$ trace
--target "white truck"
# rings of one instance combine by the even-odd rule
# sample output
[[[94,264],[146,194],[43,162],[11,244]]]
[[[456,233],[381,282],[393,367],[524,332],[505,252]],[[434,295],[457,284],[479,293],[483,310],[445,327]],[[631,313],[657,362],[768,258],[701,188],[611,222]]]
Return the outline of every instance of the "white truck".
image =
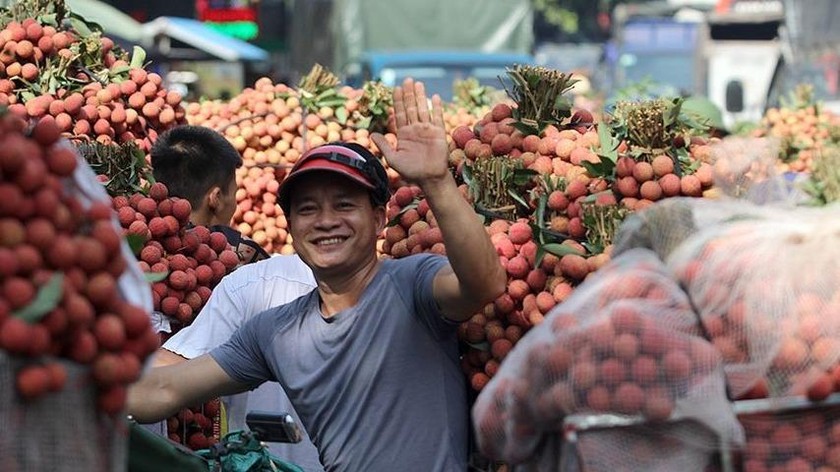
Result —
[[[840,91],[838,85],[840,66],[840,3],[836,0],[689,0],[670,0],[635,6],[627,5],[615,10],[625,16],[616,24],[617,50],[613,77],[618,79],[615,86],[622,87],[621,77],[637,77],[643,73],[649,74],[654,81],[661,80],[685,93],[706,96],[721,109],[725,126],[729,129],[738,122],[757,122],[768,107],[778,105],[781,97],[801,82],[814,85],[816,97],[832,109],[840,109]],[[638,52],[633,51],[626,34],[641,24],[656,25],[659,31],[664,31],[663,22],[671,30],[693,32],[691,40],[650,41]],[[671,66],[647,71],[634,71],[645,57],[648,64],[671,64]],[[656,37],[653,27],[645,26],[650,32],[645,38]],[[669,84],[668,79],[679,76],[681,83]],[[656,21],[651,21],[652,11],[657,11]]]

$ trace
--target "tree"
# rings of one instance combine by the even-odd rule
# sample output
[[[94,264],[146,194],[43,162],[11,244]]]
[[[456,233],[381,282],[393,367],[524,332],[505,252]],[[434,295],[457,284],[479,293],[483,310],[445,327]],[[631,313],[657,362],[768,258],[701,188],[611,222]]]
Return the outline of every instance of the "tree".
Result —
[[[650,0],[532,0],[536,14],[537,36],[543,39],[564,40],[574,39],[581,40],[603,40],[609,35],[610,15],[615,5],[619,3],[643,3]]]

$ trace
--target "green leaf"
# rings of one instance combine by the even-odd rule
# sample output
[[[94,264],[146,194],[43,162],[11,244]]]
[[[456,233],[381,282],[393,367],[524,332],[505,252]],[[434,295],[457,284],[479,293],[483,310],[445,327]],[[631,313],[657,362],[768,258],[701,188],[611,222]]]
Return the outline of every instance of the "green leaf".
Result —
[[[543,193],[539,198],[535,214],[536,223],[540,229],[545,228],[545,212],[547,205],[548,196]],[[540,230],[540,242],[542,242],[542,233]]]
[[[528,184],[534,177],[539,175],[539,173],[532,169],[522,168],[514,169],[512,183],[516,186],[522,186]]]
[[[57,15],[54,13],[50,13],[46,14],[39,15],[37,19],[39,24],[46,26],[51,26],[55,27],[58,26],[57,19]]]
[[[591,254],[598,254],[603,253],[604,249],[601,244],[597,244],[589,241],[585,241],[581,243]]]
[[[345,107],[343,106],[338,108],[335,111],[335,116],[339,123],[343,125],[346,123],[348,117],[348,113]]]
[[[555,243],[550,243],[541,246],[545,251],[554,255],[560,257],[567,255],[578,255],[583,256],[584,254],[571,247],[567,245]]]
[[[148,283],[153,283],[160,282],[164,280],[169,276],[169,272],[147,272],[149,273],[144,273],[145,279]]]
[[[508,193],[508,195],[521,205],[526,208],[530,207],[529,206],[528,202],[521,196],[513,190],[509,188]]]
[[[516,129],[525,135],[539,135],[541,131],[539,127],[535,126],[519,121],[515,121],[513,124],[514,128]]]
[[[146,58],[146,52],[142,47],[134,45],[132,52],[132,55],[130,65],[131,68],[142,68]]]
[[[620,140],[614,137],[611,133],[609,127],[602,124],[597,126],[598,130],[599,146],[599,151],[598,155],[603,158],[607,158],[614,162],[617,161],[618,155],[617,150],[620,144]]]
[[[369,129],[372,122],[372,117],[368,116],[361,119],[356,122],[357,129],[358,128],[365,129]]]
[[[537,249],[535,256],[535,267],[539,267],[541,264],[544,258],[547,253],[543,247],[543,245],[539,245],[538,244]]]
[[[347,100],[340,96],[336,97],[329,98],[322,100],[314,102],[318,108],[323,107],[336,107],[344,105]]]
[[[135,234],[127,234],[125,238],[130,248],[134,254],[139,254],[145,244],[146,240],[143,236]]]
[[[86,37],[92,35],[93,33],[92,29],[90,28],[88,24],[82,17],[75,13],[71,13],[69,20],[72,28],[82,37]]]
[[[567,117],[571,115],[572,104],[571,100],[567,97],[563,95],[559,95],[556,99],[554,105],[554,109],[557,115],[561,117]]]
[[[601,171],[600,164],[596,164],[588,161],[582,161],[581,164],[587,171],[588,174],[592,177],[601,177]]]
[[[665,111],[663,114],[663,119],[666,129],[678,121],[682,104],[683,99],[678,97],[672,100],[666,107]]]
[[[12,316],[19,318],[31,324],[36,323],[57,306],[62,297],[63,291],[63,284],[64,274],[60,272],[55,272],[47,283],[40,287],[34,300],[28,305],[12,313]]]
[[[490,346],[488,342],[484,341],[480,343],[474,343],[466,342],[466,344],[475,349],[483,351],[490,351]]]
[[[415,199],[412,203],[408,205],[401,209],[399,213],[392,218],[387,224],[386,226],[389,227],[399,224],[401,216],[408,211],[416,208],[419,204],[419,200]]]
[[[126,65],[122,65],[111,69],[109,73],[111,77],[117,76],[125,73],[129,72],[130,68],[130,66]]]
[[[465,164],[462,169],[462,177],[464,181],[464,183],[470,186],[473,179],[473,177],[472,166]]]

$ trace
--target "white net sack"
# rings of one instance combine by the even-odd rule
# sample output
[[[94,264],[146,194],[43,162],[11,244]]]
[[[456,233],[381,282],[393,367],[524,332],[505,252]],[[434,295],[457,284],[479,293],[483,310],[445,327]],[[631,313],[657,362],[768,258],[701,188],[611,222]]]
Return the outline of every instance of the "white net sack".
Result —
[[[735,398],[749,396],[752,389],[766,390],[764,395],[777,396],[804,394],[812,384],[840,359],[840,244],[840,206],[815,209],[763,208],[764,215],[732,219],[702,230],[671,253],[667,263],[701,318],[704,332],[723,357],[730,391]],[[729,202],[719,202],[720,212],[730,211]]]
[[[533,461],[539,444],[547,436],[558,433],[566,416],[615,414],[658,422],[694,418],[715,432],[715,439],[701,448],[707,453],[718,448],[721,442],[739,441],[740,430],[728,405],[719,357],[712,346],[698,335],[697,320],[680,288],[666,274],[664,267],[653,252],[637,249],[619,256],[581,285],[566,302],[558,306],[520,341],[476,401],[474,414],[479,446],[486,455],[514,463]],[[581,457],[584,462],[596,456],[615,455],[640,471],[648,467],[643,458],[627,457],[618,446],[634,442],[634,432],[628,431],[624,442],[613,439],[595,441],[601,445],[599,453],[591,449]],[[690,438],[701,437],[693,433],[686,436],[692,449],[698,446]]]
[[[616,256],[635,248],[644,248],[655,252],[662,261],[667,260],[671,253],[688,239],[703,231],[747,219],[774,219],[780,210],[774,206],[760,206],[746,200],[731,199],[725,200],[715,200],[691,198],[670,198],[658,202],[643,210],[628,217],[619,228],[614,245],[612,255]]]

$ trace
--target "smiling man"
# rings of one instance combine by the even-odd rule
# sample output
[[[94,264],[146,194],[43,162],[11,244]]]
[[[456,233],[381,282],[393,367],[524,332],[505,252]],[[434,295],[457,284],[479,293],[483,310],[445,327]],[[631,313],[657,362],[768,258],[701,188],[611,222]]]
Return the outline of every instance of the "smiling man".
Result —
[[[394,92],[398,147],[394,150],[380,134],[372,136],[389,162],[405,179],[422,187],[439,224],[449,256],[420,254],[397,260],[379,260],[375,243],[386,222],[387,176],[380,162],[361,146],[339,143],[314,148],[301,157],[280,188],[279,201],[287,216],[295,250],[314,273],[318,288],[291,303],[258,314],[241,327],[228,342],[206,355],[175,366],[153,369],[129,393],[129,411],[140,421],[155,421],[172,413],[179,405],[192,404],[212,396],[247,390],[270,380],[282,384],[318,449],[324,467],[331,471],[439,471],[466,470],[468,425],[467,392],[458,357],[456,327],[504,291],[505,275],[488,235],[468,203],[460,195],[448,166],[448,152],[440,99],[435,95],[430,111],[422,84],[408,80]]]

